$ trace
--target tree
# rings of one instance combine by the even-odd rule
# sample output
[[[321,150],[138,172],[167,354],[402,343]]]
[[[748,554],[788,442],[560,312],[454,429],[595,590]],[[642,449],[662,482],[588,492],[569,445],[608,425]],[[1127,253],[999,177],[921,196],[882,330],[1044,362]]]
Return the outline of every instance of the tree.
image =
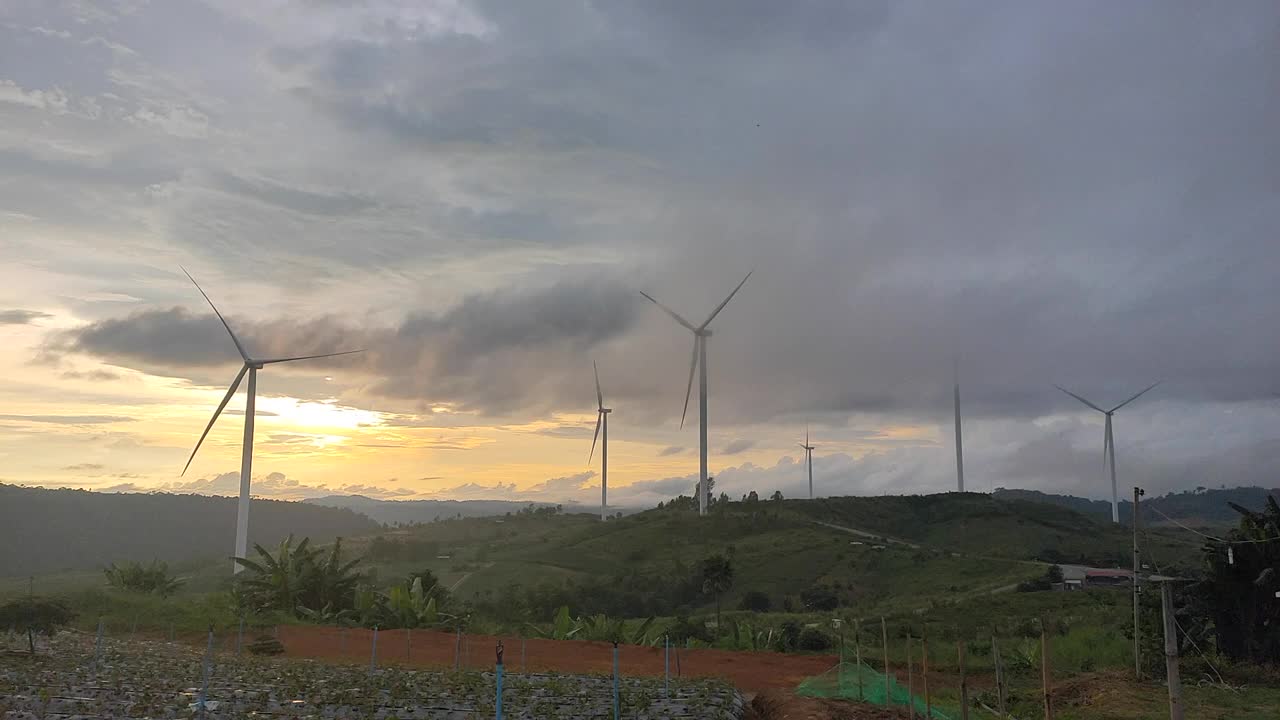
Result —
[[[778,502],[784,500],[784,496],[779,490],[775,490],[770,499],[773,501]]]
[[[30,654],[35,655],[34,637],[36,633],[52,636],[58,628],[67,625],[75,618],[75,614],[61,600],[36,597],[28,597],[10,601],[0,607],[0,626],[27,633]]]
[[[695,503],[698,502],[699,492],[705,493],[708,507],[712,505],[714,500],[713,492],[715,485],[715,481],[714,476],[708,476],[705,489],[701,487],[701,481],[697,482],[698,487],[694,497]]]
[[[1213,624],[1219,650],[1235,661],[1280,662],[1280,579],[1280,506],[1274,496],[1269,496],[1262,512],[1254,512],[1233,503],[1231,507],[1242,515],[1238,527],[1227,534],[1228,547],[1211,539],[1203,547],[1207,576],[1198,586],[1198,593]]]
[[[720,628],[720,605],[721,595],[732,587],[734,572],[730,559],[724,555],[716,554],[704,558],[702,565],[703,591],[715,595],[717,634]]]
[[[757,613],[764,612],[768,612],[771,608],[771,600],[767,594],[758,590],[751,590],[744,594],[739,604],[739,609]]]
[[[801,602],[807,610],[829,611],[835,609],[839,606],[840,600],[835,588],[830,585],[820,584],[801,591],[800,596]]]
[[[1045,579],[1051,584],[1060,584],[1064,582],[1064,575],[1062,569],[1059,565],[1056,564],[1049,567],[1046,572]]]
[[[309,538],[305,538],[295,546],[291,535],[280,543],[275,555],[256,543],[254,548],[258,556],[257,561],[239,557],[233,559],[249,571],[250,576],[238,581],[237,593],[243,604],[258,610],[279,610],[295,615],[303,614],[329,616],[354,607],[356,589],[362,578],[354,569],[361,559],[343,562],[341,556],[341,539],[337,539],[324,558],[322,549],[311,547]]]
[[[752,490],[746,495],[745,502],[752,505],[759,503],[759,497],[756,491]]]
[[[135,561],[118,565],[114,562],[104,570],[109,586],[134,592],[156,594],[164,598],[171,595],[186,581],[169,575],[167,563],[154,560],[147,566]]]

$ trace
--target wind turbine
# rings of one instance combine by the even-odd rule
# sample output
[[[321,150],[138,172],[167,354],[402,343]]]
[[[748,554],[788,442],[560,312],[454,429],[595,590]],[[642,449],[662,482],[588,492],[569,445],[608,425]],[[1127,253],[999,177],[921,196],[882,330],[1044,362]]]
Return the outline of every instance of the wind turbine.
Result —
[[[594,448],[603,428],[601,485],[601,520],[605,521],[607,517],[607,445],[608,441],[607,418],[612,409],[603,407],[603,398],[596,364],[593,360],[598,404],[598,417],[591,452],[589,456],[589,465],[594,453]]]
[[[642,295],[662,309],[678,323],[693,333],[694,341],[691,365],[681,423],[682,428],[685,420],[695,370],[699,370],[699,406],[700,466],[698,491],[699,499],[699,515],[707,515],[707,505],[708,451],[707,429],[708,425],[707,400],[708,393],[706,348],[707,342],[712,333],[707,327],[753,274],[749,271],[744,278],[725,299],[721,302],[701,325],[695,326],[677,313],[642,291]]]
[[[808,473],[809,495],[809,499],[814,499],[813,484],[812,451],[816,448],[810,442],[808,429],[806,426],[806,438],[805,442],[799,445],[805,450]]]
[[[960,390],[958,368],[958,359],[954,366],[954,410],[955,444],[957,472],[958,492],[964,493],[963,446],[960,401]]]
[[[210,305],[230,336],[243,361],[242,367],[223,398],[194,448],[181,474],[185,474],[201,445],[221,413],[237,390],[243,378],[248,374],[248,380],[242,452],[242,458],[235,545],[235,557],[247,558],[247,538],[254,428],[257,372],[266,365],[300,360],[338,356],[362,352],[364,350],[355,350],[314,355],[259,359],[252,358],[209,297],[184,267],[183,271]],[[244,569],[238,563],[233,563],[233,573],[239,573]]]
[[[1116,474],[1115,447],[1112,417],[1114,413],[1160,384],[1156,382],[1109,410],[1104,409],[1084,398],[1062,387],[1055,384],[1058,389],[1105,416],[1104,439],[1104,472],[1109,467],[1112,496],[1112,509],[1113,523],[1119,523],[1119,517]]]

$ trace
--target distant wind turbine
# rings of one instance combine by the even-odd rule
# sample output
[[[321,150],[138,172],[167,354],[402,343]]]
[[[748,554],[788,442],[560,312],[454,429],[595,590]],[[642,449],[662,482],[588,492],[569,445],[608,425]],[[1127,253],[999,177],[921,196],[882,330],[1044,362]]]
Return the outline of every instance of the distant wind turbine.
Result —
[[[601,485],[601,521],[607,520],[607,446],[608,440],[607,419],[612,410],[603,406],[603,398],[596,364],[593,360],[598,404],[598,416],[589,462],[593,456],[597,440],[601,438],[601,433],[603,429]]]
[[[957,359],[955,363],[954,376],[954,411],[955,443],[957,474],[958,492],[964,493],[965,489],[964,483],[963,450],[961,415],[960,402],[959,367]]]
[[[184,267],[183,271],[210,305],[233,341],[243,361],[242,367],[223,398],[194,448],[182,472],[185,474],[201,445],[221,413],[237,390],[243,378],[248,374],[248,380],[242,453],[242,459],[235,546],[235,557],[247,558],[247,538],[255,410],[257,372],[266,365],[293,361],[337,356],[363,352],[363,349],[314,355],[261,359],[252,358],[209,297]],[[233,563],[233,573],[239,573],[244,569],[238,563]]]
[[[810,444],[809,431],[806,426],[806,437],[805,442],[799,445],[806,451],[806,458],[808,474],[809,495],[809,499],[814,499],[813,480],[812,452],[816,447]]]
[[[1119,523],[1119,516],[1116,473],[1115,446],[1112,417],[1114,413],[1160,384],[1156,382],[1109,410],[1104,409],[1084,398],[1062,387],[1055,384],[1058,389],[1105,416],[1104,439],[1104,473],[1109,463],[1110,480],[1112,493],[1112,509],[1113,523]]]
[[[678,323],[694,334],[694,344],[690,371],[681,423],[682,428],[685,420],[695,370],[699,370],[699,402],[700,466],[698,491],[699,499],[699,515],[707,515],[708,443],[707,435],[708,429],[707,396],[708,392],[708,374],[706,354],[707,342],[712,333],[707,327],[753,274],[749,272],[733,291],[723,300],[700,326],[695,326],[677,313],[642,291],[642,295],[662,309]]]

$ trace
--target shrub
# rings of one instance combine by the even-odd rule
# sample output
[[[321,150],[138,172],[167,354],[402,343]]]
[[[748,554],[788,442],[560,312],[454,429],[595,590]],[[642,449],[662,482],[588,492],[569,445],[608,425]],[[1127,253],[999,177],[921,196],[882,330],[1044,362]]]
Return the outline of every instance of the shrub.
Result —
[[[167,563],[154,560],[148,565],[133,561],[118,565],[113,562],[110,566],[104,569],[108,584],[116,588],[135,592],[155,594],[165,598],[171,595],[185,582],[169,574]]]
[[[744,594],[739,604],[739,609],[758,613],[763,612],[768,612],[772,607],[770,597],[762,591],[752,590]]]
[[[806,628],[799,634],[797,645],[798,649],[806,651],[823,651],[829,649],[832,645],[830,637],[825,633],[817,628]]]
[[[836,609],[840,603],[836,589],[829,585],[816,585],[800,592],[800,598],[804,606],[809,610],[828,611]]]

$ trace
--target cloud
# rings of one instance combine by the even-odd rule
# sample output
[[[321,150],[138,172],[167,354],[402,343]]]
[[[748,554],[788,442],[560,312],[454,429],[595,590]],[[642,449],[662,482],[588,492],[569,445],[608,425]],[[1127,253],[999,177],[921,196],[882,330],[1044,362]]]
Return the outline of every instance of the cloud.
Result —
[[[666,457],[682,453],[686,449],[682,446],[668,446],[656,453],[660,457]]]
[[[0,325],[11,325],[32,324],[35,320],[52,317],[50,314],[38,311],[17,309],[0,311]]]
[[[104,465],[96,463],[81,463],[62,467],[60,470],[72,472],[81,472],[96,471],[104,469]]]
[[[726,445],[722,451],[723,455],[735,455],[743,452],[755,446],[755,442],[751,440],[738,438],[733,440]]]
[[[111,371],[99,369],[84,371],[65,371],[61,373],[61,378],[76,380],[87,380],[95,382],[105,382],[118,380],[121,376],[117,373]]]
[[[231,315],[229,321],[254,357],[334,352],[352,348],[369,348],[364,354],[308,362],[307,368],[343,367],[373,376],[367,391],[378,396],[454,404],[459,410],[481,410],[494,413],[555,405],[567,387],[580,384],[580,378],[568,373],[591,348],[622,335],[635,321],[638,304],[629,291],[603,279],[566,279],[546,287],[509,289],[468,296],[455,306],[439,314],[413,314],[395,327],[359,327],[336,318],[284,319],[250,323]],[[178,307],[162,310],[142,310],[122,317],[105,319],[57,334],[46,343],[45,350],[52,355],[83,354],[123,364],[191,371],[238,363],[234,347],[213,315],[198,315]]]
[[[0,420],[5,420],[53,424],[58,425],[85,425],[108,424],[137,421],[136,418],[120,416],[102,415],[34,415],[0,414]]]

